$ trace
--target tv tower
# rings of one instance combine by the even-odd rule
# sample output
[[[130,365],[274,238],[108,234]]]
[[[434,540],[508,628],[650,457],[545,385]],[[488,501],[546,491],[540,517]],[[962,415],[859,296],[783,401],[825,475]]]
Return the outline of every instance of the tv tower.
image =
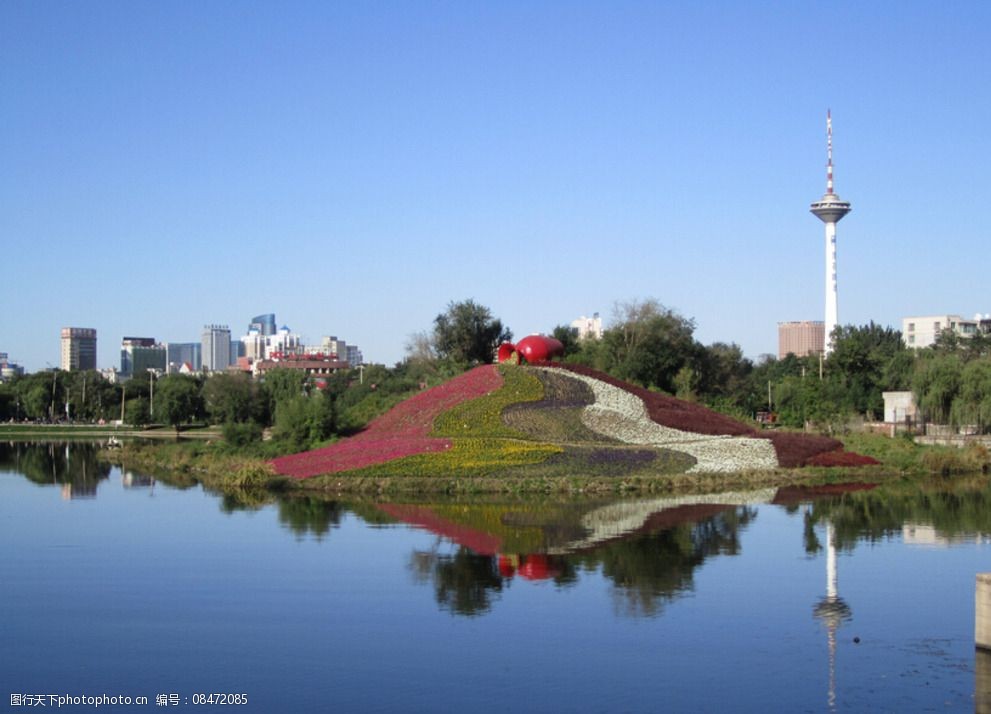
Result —
[[[824,353],[828,355],[831,351],[831,335],[838,322],[837,291],[836,230],[836,223],[851,211],[851,203],[842,200],[834,193],[832,155],[832,132],[830,111],[827,109],[827,174],[826,193],[820,200],[811,204],[810,211],[825,223],[825,290]]]

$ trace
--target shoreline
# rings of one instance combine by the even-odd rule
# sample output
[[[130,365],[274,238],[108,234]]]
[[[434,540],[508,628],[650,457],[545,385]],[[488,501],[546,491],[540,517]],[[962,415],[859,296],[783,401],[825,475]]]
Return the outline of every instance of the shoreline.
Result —
[[[8,424],[0,424],[0,440],[45,441],[50,440],[93,439],[108,439],[112,437],[134,439],[177,440],[177,435],[174,429],[159,425],[151,425],[147,427],[118,427],[107,425],[83,424]],[[178,433],[178,439],[220,439],[221,435],[219,428],[209,427],[191,427]]]
[[[847,468],[812,467],[715,473],[679,473],[623,476],[584,475],[554,476],[484,475],[459,477],[443,476],[371,476],[335,474],[299,479],[275,474],[265,459],[221,454],[195,455],[181,448],[162,444],[143,444],[135,447],[100,451],[100,459],[127,469],[144,472],[164,480],[195,481],[208,488],[225,491],[262,490],[273,494],[352,495],[425,495],[436,494],[459,495],[585,495],[684,494],[771,487],[806,486],[854,482],[875,484],[925,473],[912,474],[886,466]]]

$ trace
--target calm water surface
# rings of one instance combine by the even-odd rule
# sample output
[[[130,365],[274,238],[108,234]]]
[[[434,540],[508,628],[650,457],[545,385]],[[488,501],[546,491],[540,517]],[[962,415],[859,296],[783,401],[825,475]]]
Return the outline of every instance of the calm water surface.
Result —
[[[991,667],[974,648],[974,574],[991,570],[991,491],[986,480],[891,485],[849,492],[758,491],[703,498],[603,502],[547,500],[424,501],[419,503],[337,502],[308,498],[268,502],[259,493],[222,496],[100,465],[87,445],[0,446],[0,702],[14,694],[148,697],[148,706],[100,707],[102,711],[153,711],[158,695],[172,695],[184,707],[262,712],[373,711],[672,711],[982,711]],[[210,692],[247,694],[246,706],[196,707],[194,696]]]

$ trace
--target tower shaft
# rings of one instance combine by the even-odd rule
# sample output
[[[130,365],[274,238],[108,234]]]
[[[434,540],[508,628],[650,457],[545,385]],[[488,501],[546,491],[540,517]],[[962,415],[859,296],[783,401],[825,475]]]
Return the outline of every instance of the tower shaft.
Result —
[[[838,323],[838,298],[837,275],[836,230],[836,222],[832,221],[825,224],[825,301],[824,330],[824,352],[828,355],[831,351],[831,336]]]

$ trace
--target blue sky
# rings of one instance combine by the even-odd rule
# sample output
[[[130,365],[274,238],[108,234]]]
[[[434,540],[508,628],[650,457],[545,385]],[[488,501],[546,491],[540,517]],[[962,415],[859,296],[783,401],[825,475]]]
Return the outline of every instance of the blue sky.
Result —
[[[58,362],[61,326],[97,327],[101,368],[117,364],[124,334],[196,342],[205,323],[226,323],[239,336],[252,316],[267,311],[314,343],[329,333],[361,346],[367,359],[390,364],[402,358],[408,335],[426,329],[451,300],[474,298],[522,337],[597,311],[608,319],[616,302],[651,297],[695,320],[701,342],[737,342],[749,357],[776,351],[777,321],[823,318],[823,226],[807,209],[825,190],[825,111],[833,109],[836,192],[854,208],[838,227],[840,323],[900,325],[902,315],[991,312],[985,269],[991,82],[991,4],[983,2],[760,3],[465,2],[7,2],[0,3],[0,251],[6,305],[0,313],[0,349],[32,371]]]

